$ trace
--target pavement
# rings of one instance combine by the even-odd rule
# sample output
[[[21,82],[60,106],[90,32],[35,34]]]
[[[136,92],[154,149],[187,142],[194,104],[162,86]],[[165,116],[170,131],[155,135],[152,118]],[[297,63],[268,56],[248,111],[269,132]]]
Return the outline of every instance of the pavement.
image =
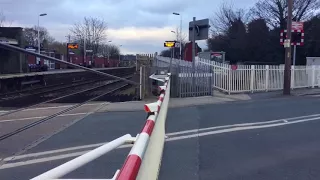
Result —
[[[234,95],[230,97],[207,97],[179,99],[171,99],[166,126],[167,136],[159,179],[207,180],[216,179],[226,180],[241,179],[249,180],[280,179],[320,179],[320,146],[318,142],[320,121],[319,97],[299,96],[293,96],[255,99],[246,95]],[[0,158],[4,158],[0,167],[0,179],[29,179],[118,137],[128,133],[134,136],[140,131],[144,124],[146,115],[142,110],[143,102],[132,102],[128,103],[99,104],[83,107],[72,114],[83,113],[76,117],[69,115],[60,117],[36,128],[20,134],[0,143]],[[63,178],[111,178],[122,165],[130,150],[130,146],[124,146],[71,173]],[[6,119],[0,119],[0,128],[9,123],[7,126],[18,127],[19,123],[28,121],[36,115],[37,110],[30,110],[28,115],[27,111],[16,117],[11,117],[6,120],[14,119],[31,118],[27,120],[15,120],[2,122]],[[45,116],[52,111],[40,111],[38,116]]]

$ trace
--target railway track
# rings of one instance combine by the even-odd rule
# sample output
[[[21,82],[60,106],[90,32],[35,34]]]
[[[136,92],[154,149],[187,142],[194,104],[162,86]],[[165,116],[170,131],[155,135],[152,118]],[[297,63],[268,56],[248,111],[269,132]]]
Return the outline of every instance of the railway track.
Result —
[[[13,108],[21,108],[39,104],[40,103],[46,103],[56,100],[54,99],[58,99],[61,97],[66,97],[67,95],[71,95],[76,92],[79,92],[83,90],[90,89],[90,87],[98,87],[106,83],[111,82],[113,80],[97,79],[93,80],[84,82],[78,82],[74,84],[69,85],[65,85],[48,88],[44,88],[44,89],[39,91],[33,90],[36,92],[22,94],[1,99],[0,100],[0,107],[9,109],[9,110]]]
[[[64,97],[60,97],[49,102],[59,102],[69,98],[70,99],[81,96],[82,97],[79,103],[76,104],[65,109],[50,115],[46,116],[47,117],[32,122],[7,133],[0,135],[0,142],[9,138],[13,136],[36,126],[45,122],[53,119],[58,116],[73,110],[83,105],[92,101],[105,99],[103,97],[108,96],[118,91],[122,90],[131,86],[128,83],[117,80],[114,80],[114,81],[95,87],[74,93],[75,94],[68,95]],[[25,109],[27,108],[23,108],[16,110],[0,115],[3,116],[17,112]],[[130,77],[125,78],[129,79],[133,76],[128,76]]]
[[[77,86],[76,92],[75,89],[67,89],[66,91],[62,91],[54,92],[48,94],[48,92],[44,93],[46,95],[42,96],[38,95],[39,96],[28,96],[25,98],[21,98],[12,100],[8,100],[6,105],[8,106],[12,106],[19,107],[18,109],[11,110],[7,112],[0,114],[0,118],[1,117],[21,111],[22,111],[29,108],[35,108],[40,106],[41,105],[49,103],[57,103],[72,102],[69,100],[76,99],[81,101],[81,100],[87,97],[88,98],[89,97],[82,94],[93,92],[97,90],[102,89],[107,86],[121,82],[118,80],[110,80],[108,81],[100,82],[96,85],[92,87],[80,89]],[[128,79],[132,77],[133,76],[127,76],[124,78]],[[73,102],[76,103],[80,103],[78,102]],[[82,97],[81,94],[84,95]],[[77,96],[77,98],[74,97]]]
[[[80,81],[75,81],[69,84],[62,84],[64,83],[59,84],[51,85],[43,87],[28,89],[16,92],[11,92],[3,94],[0,94],[0,105],[1,103],[1,102],[6,101],[13,100],[13,99],[25,97],[30,96],[39,95],[52,92],[66,89],[71,88],[73,88],[81,86],[99,82],[104,81],[104,79],[102,78],[100,79],[93,79],[85,81],[79,80]]]

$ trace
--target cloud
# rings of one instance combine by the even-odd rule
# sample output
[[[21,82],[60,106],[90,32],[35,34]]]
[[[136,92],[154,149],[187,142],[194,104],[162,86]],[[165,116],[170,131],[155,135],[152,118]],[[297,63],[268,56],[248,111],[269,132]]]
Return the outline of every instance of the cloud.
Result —
[[[155,41],[162,41],[167,38],[173,35],[172,34],[170,31],[174,28],[170,27],[158,28],[153,27],[149,28],[125,27],[127,28],[117,29],[112,29],[108,30],[109,35],[112,37],[114,37],[120,40],[139,40],[146,41],[146,42],[150,40]]]
[[[183,20],[183,30],[187,32],[189,22],[194,16],[198,19],[206,18],[210,18],[219,7],[222,0],[213,1],[211,0],[117,0],[57,0],[53,1],[45,0],[0,0],[0,11],[2,10],[9,21],[13,21],[11,26],[31,27],[37,25],[39,13],[47,13],[48,15],[40,18],[40,25],[47,28],[50,34],[60,41],[66,41],[66,36],[73,24],[77,23],[82,21],[84,17],[91,17],[103,19],[108,23],[108,36],[114,43],[123,45],[122,49],[127,52],[140,52],[149,53],[163,50],[163,41],[167,40],[171,40],[175,37],[170,31],[175,29],[180,23],[180,18],[171,14],[174,12],[180,13]],[[240,1],[234,1],[235,7],[247,7],[252,4],[257,0],[244,0]],[[202,41],[201,44],[205,45]]]

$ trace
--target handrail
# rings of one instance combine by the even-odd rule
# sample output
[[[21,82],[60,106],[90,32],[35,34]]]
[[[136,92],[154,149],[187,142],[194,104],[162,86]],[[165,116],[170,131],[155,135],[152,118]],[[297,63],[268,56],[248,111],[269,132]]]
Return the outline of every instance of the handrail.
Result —
[[[137,135],[137,137],[132,137],[129,133],[82,155],[61,165],[38,176],[30,180],[52,180],[57,179],[92,161],[122,145],[130,143],[134,144],[121,169],[116,172],[112,179],[104,179],[107,180],[130,180],[140,179],[142,178],[136,178],[140,176],[144,177],[149,175],[141,175],[140,168],[145,166],[143,162],[144,157],[150,160],[150,157],[154,155],[149,144],[150,139],[157,139],[158,135],[162,138],[161,143],[163,143],[165,134],[164,129],[164,125],[169,101],[170,95],[170,78],[171,74],[169,72],[166,76],[160,75],[151,75],[150,78],[157,80],[164,83],[164,86],[159,86],[160,90],[160,95],[155,103],[145,104],[145,111],[149,114],[147,118],[146,122],[140,134]],[[155,162],[158,169],[160,167],[160,162],[162,154],[162,150],[163,146],[161,146],[160,149],[157,147],[152,147],[157,149],[157,162]],[[160,129],[160,133],[154,132]],[[153,173],[153,177],[158,175]],[[159,142],[154,142],[157,144]],[[159,171],[157,169],[154,171]],[[162,105],[166,105],[163,107]]]

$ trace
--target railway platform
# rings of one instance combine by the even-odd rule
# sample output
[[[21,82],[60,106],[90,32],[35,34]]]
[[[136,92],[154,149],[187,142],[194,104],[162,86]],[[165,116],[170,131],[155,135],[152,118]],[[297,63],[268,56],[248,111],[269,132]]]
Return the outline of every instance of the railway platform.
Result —
[[[82,81],[97,78],[101,78],[101,76],[85,71],[81,69],[63,69],[59,70],[53,70],[41,72],[20,73],[18,74],[0,74],[0,93],[13,92],[11,91],[22,90],[28,87],[39,86],[39,87],[51,85],[55,84],[68,83],[75,81]],[[133,74],[135,70],[135,67],[114,67],[110,68],[94,68],[92,69],[111,74],[117,76],[123,73],[131,72]]]

